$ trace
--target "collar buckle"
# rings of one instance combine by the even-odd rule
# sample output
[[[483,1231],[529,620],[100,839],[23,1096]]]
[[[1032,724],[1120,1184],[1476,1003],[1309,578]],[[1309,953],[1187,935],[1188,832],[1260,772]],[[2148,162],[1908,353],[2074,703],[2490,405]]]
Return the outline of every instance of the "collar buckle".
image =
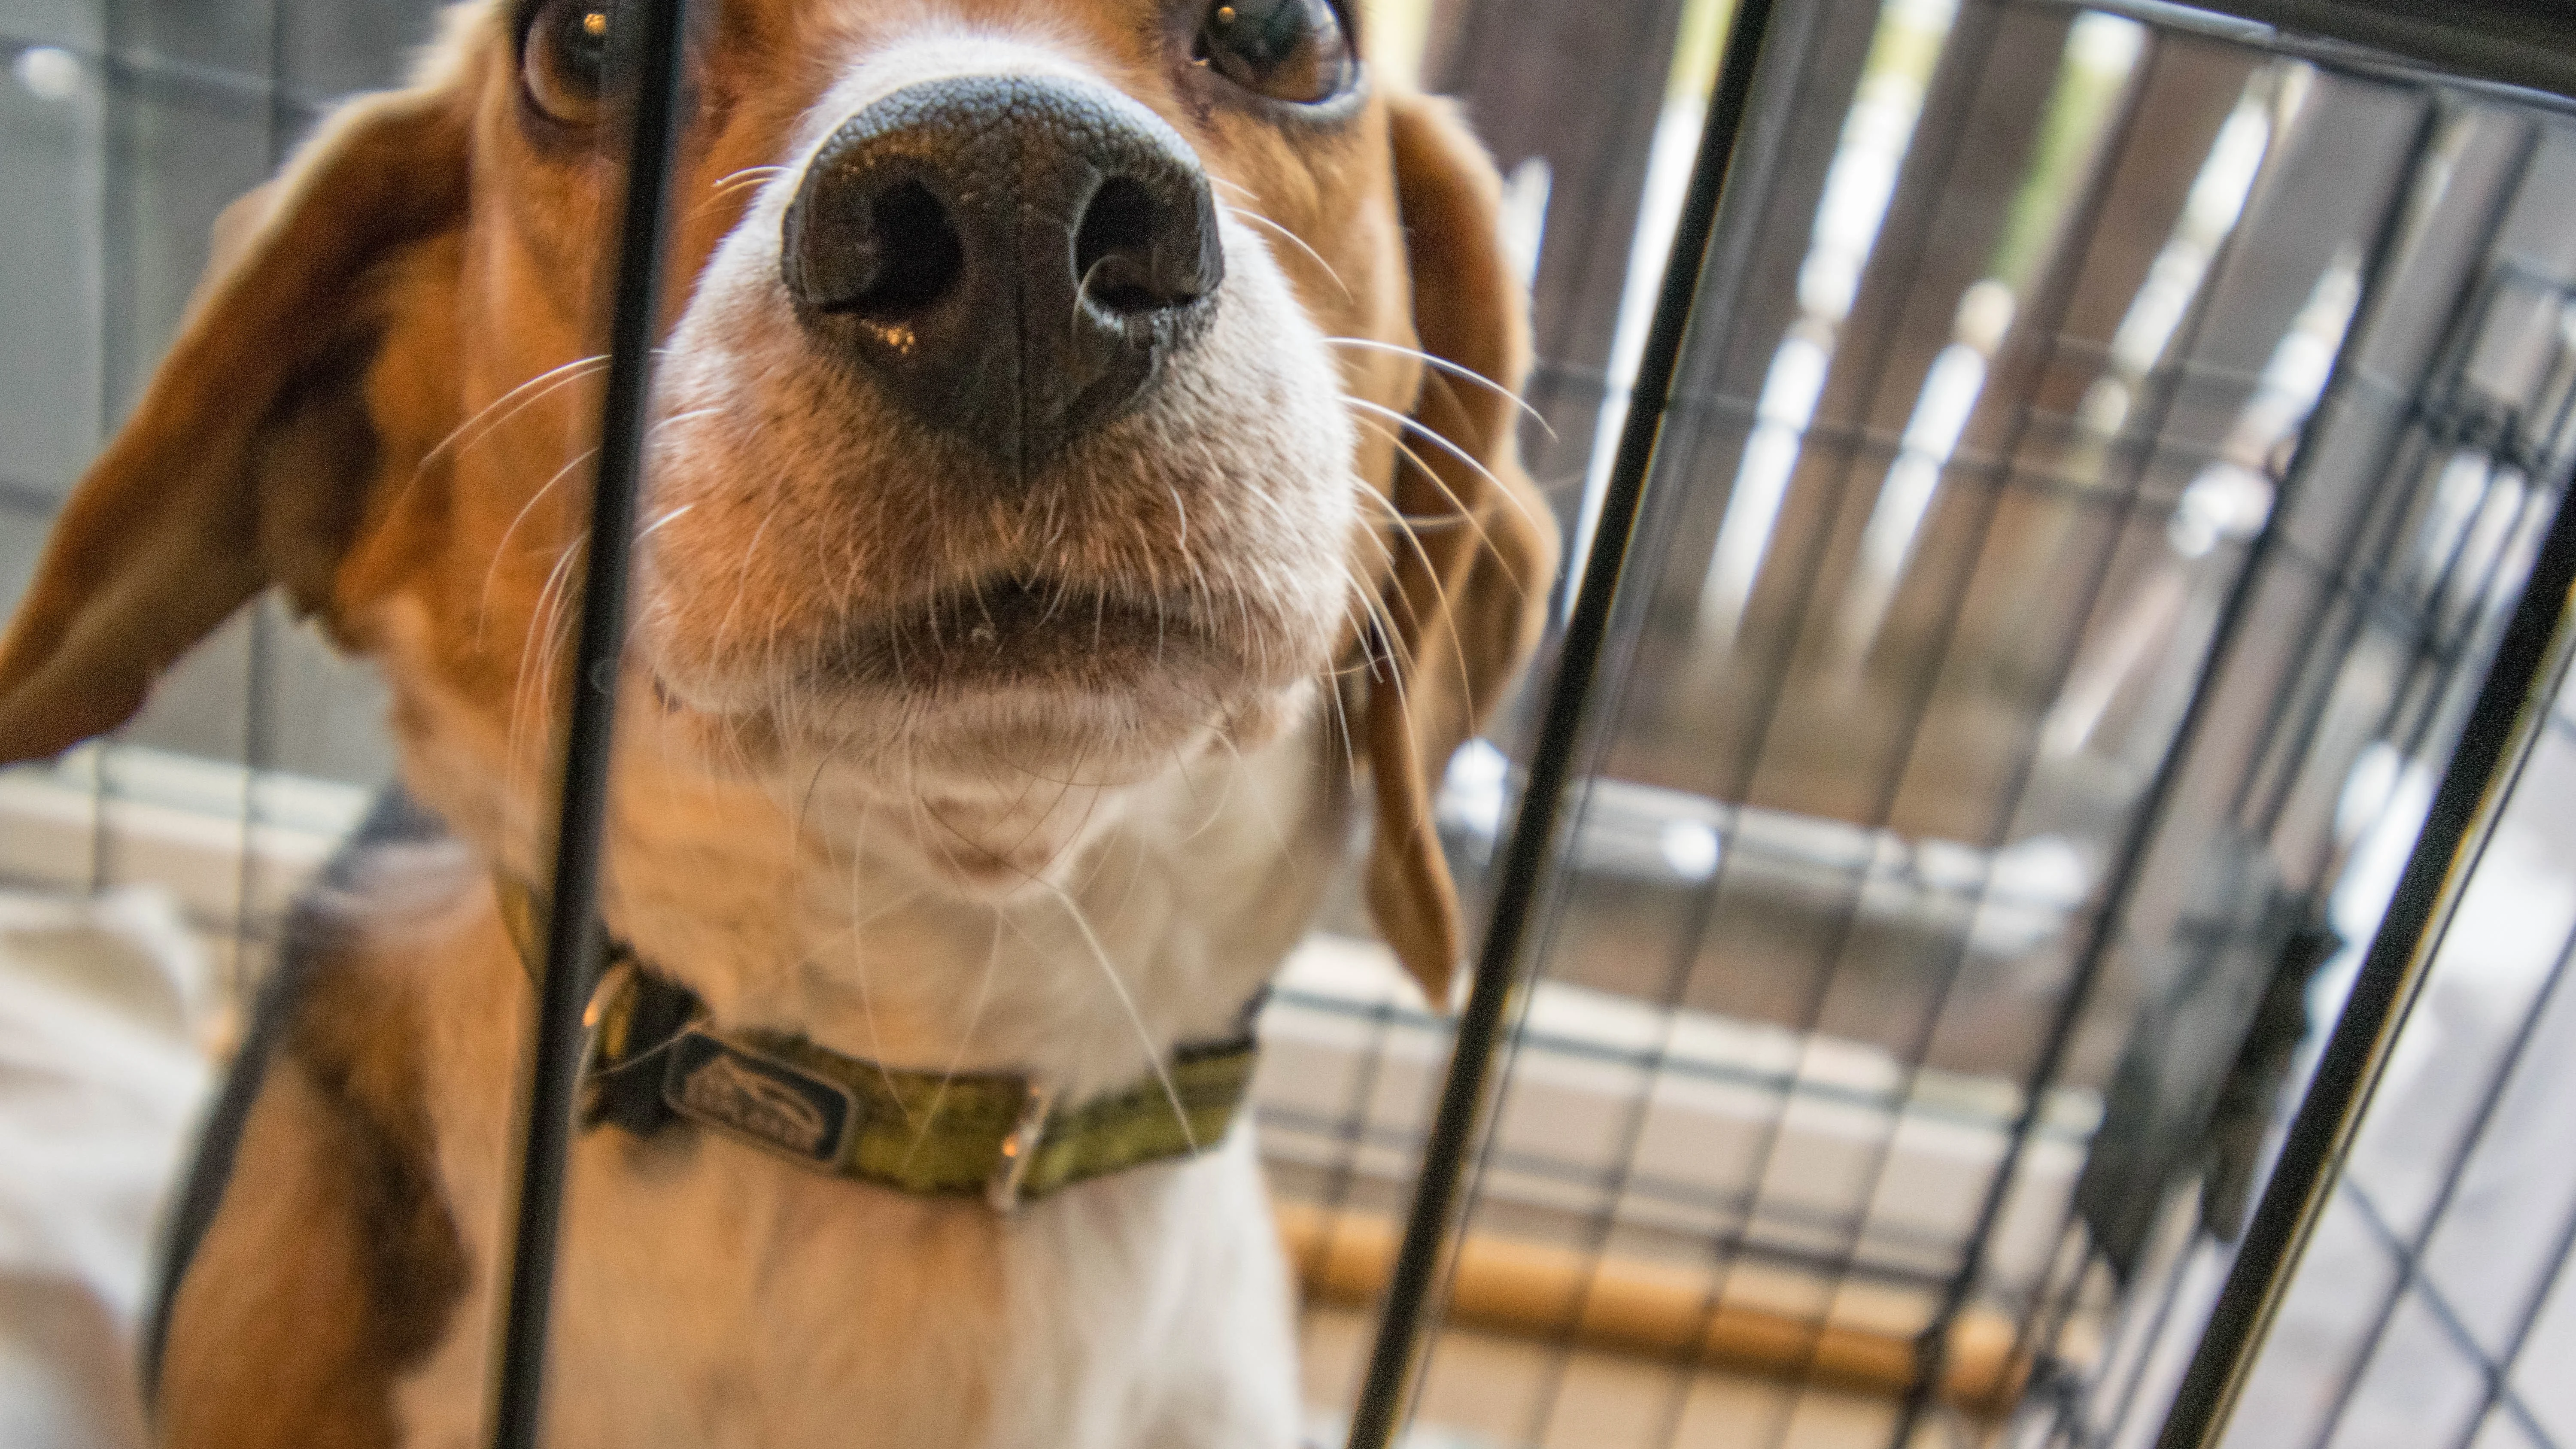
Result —
[[[1016,1212],[1022,1199],[1023,1187],[1053,1111],[1056,1095],[1053,1089],[1032,1080],[1028,1087],[1018,1118],[1000,1145],[1000,1156],[984,1190],[988,1206],[997,1214],[1008,1216]]]

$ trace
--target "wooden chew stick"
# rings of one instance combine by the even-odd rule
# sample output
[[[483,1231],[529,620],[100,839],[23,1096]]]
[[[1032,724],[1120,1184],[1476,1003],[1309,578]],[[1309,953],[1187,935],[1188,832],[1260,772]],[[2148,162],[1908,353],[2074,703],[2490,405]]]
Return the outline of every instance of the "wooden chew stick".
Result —
[[[1815,1321],[1791,1313],[1730,1305],[1708,1312],[1706,1273],[1632,1258],[1594,1258],[1572,1249],[1472,1233],[1460,1245],[1445,1321],[1452,1325],[1509,1333],[1554,1335],[1581,1301],[1572,1336],[1583,1347],[1668,1358],[1685,1354],[1710,1367],[1797,1376],[1817,1383],[1892,1396],[1908,1391],[1916,1375],[1914,1339],[1895,1328]],[[1276,1206],[1285,1244],[1305,1292],[1317,1301],[1365,1307],[1382,1291],[1397,1250],[1398,1228],[1391,1221],[1346,1213],[1330,1215],[1310,1204],[1280,1201]],[[1973,1414],[2000,1414],[2017,1398],[2024,1371],[2013,1362],[2014,1326],[1999,1314],[1973,1311],[1962,1315],[1951,1331],[1941,1387],[1942,1399]]]

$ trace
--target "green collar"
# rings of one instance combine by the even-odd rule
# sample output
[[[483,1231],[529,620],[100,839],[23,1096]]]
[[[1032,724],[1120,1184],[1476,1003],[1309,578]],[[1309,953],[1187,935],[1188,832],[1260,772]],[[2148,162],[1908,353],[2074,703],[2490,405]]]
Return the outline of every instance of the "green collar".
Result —
[[[1162,1070],[1118,1091],[1074,1105],[1059,1104],[1050,1089],[1019,1075],[898,1070],[826,1049],[791,1034],[716,1030],[699,998],[616,943],[588,1014],[592,1037],[583,1077],[582,1121],[650,1136],[684,1119],[813,1168],[919,1195],[981,1194],[997,1212],[1089,1178],[1211,1149],[1228,1133],[1248,1094],[1257,1054],[1247,1007],[1240,1033],[1224,1041],[1182,1047]],[[526,888],[498,879],[502,915],[523,960],[534,970],[542,906]]]

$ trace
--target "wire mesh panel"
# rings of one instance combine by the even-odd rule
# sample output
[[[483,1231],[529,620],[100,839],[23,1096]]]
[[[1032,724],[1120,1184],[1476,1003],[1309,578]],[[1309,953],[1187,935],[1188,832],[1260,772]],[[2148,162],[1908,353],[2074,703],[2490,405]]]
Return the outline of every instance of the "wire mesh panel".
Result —
[[[2332,675],[2311,675],[2306,698],[2284,691],[2306,755],[2340,729],[2369,739],[2331,792],[2322,778],[2300,787],[2277,742],[2268,753],[2269,797],[2249,791],[2273,840],[2298,840],[2332,885],[2302,909],[2313,923],[2294,937],[2249,1013],[2255,1025],[2239,1055],[2234,1086],[2275,1084],[2298,1066],[2292,1049],[2304,1012],[2330,1018],[2350,987],[2431,797],[2431,782],[2467,714],[2476,676],[2464,667],[2499,630],[2505,599],[2473,582],[2493,569],[2508,577],[2525,567],[2569,466],[2563,283],[2516,260],[2490,261],[2464,306],[2447,321],[2438,364],[2374,472],[2394,462],[2410,499],[2368,571],[2340,570],[2362,587],[2335,628],[2350,654]],[[2222,1260],[2218,1244],[2191,1235],[2188,1211],[2140,1237],[2161,1236],[2162,1282],[2129,1302],[2111,1371],[2061,1428],[2082,1437],[2115,1431],[2125,1443],[2151,1432],[2172,1385],[2174,1334],[2196,1334]],[[2301,1337],[2379,1332],[2316,1318],[2314,1301],[2300,1301],[2276,1329],[2265,1382],[2298,1384],[2287,1400],[2256,1395],[2241,1406],[2237,1432],[2253,1442],[2291,1442],[2301,1431],[2289,1400],[2331,1401],[2338,1393],[2322,1363],[2302,1363]],[[2408,1118],[2462,1091],[2475,1100],[2491,1073],[2512,1070],[2511,1038],[2483,1044],[2435,1089],[2409,1088],[2372,1118],[2371,1134],[2397,1132],[2411,1177],[2442,1199],[2459,1183],[2465,1157],[2444,1162],[2441,1132],[2413,1141]],[[2213,1202],[2204,1187],[2202,1227],[2231,1228],[2242,1217],[2245,1176],[2262,1144],[2256,1102],[2229,1101],[2224,1086],[2213,1111],[2233,1148],[2226,1193]],[[2528,923],[2482,888],[2456,920],[2523,939]],[[2308,1269],[2343,1278],[2330,1245],[2347,1223],[2334,1218]],[[2353,1159],[2335,1191],[2368,1203],[2366,1157]],[[2528,1272],[2499,1241],[2489,1272]],[[2539,152],[2517,151],[2524,167],[2546,165],[2550,135]],[[2297,836],[2281,830],[2304,814],[2309,822]],[[2440,1032],[2438,1023],[2420,1020],[2409,1032]],[[2367,1296],[2366,1273],[2345,1281]],[[2426,1049],[2419,1034],[2400,1053]],[[2536,1019],[2517,1010],[2519,1031]]]
[[[2560,1145],[2571,1083],[2567,1080],[2569,909],[2563,805],[2570,767],[2568,697],[2562,685],[2528,754],[2519,762],[2493,833],[2486,839],[2404,1035],[2254,1372],[2230,1444],[2371,1445],[2567,1444],[2576,1433],[2576,1384],[2568,1372],[2576,1325],[2564,1279],[2576,1228],[2576,1181]]]
[[[2494,831],[2483,843],[2408,1026],[2264,1347],[2226,1443],[2319,1445],[2565,1443],[2576,1428],[2576,1402],[2567,1373],[2569,1321],[2560,1284],[2570,1248],[2571,1181],[2555,1128],[2565,1115],[2567,904],[2559,791],[2569,762],[2564,690],[2528,755],[2519,762]],[[2421,798],[2421,772],[2392,786]],[[2330,1000],[2340,983],[2329,976],[2318,988]]]
[[[268,176],[334,97],[399,80],[410,48],[426,40],[436,5],[44,3],[0,5],[0,197],[0,480],[0,597],[19,598],[64,492],[131,404],[187,304],[223,208]],[[1,786],[10,808],[0,835],[0,871],[19,884],[97,888],[146,883],[170,889],[215,954],[217,976],[236,985],[256,974],[286,900],[352,823],[389,765],[381,692],[368,671],[339,659],[273,601],[247,612],[171,671],[142,715],[108,744],[79,751],[52,771],[14,771]]]
[[[2316,975],[2334,981],[2375,929],[2362,842],[2412,837],[2393,778],[2446,758],[2563,481],[2555,358],[2566,130],[2543,112],[2349,55],[2189,21],[1970,2],[1793,6],[1768,39],[1756,123],[1738,147],[1622,608],[1619,650],[1508,1073],[1448,1281],[1450,1317],[1418,1391],[1425,1431],[1502,1444],[1837,1444],[2154,1434],[2171,1387],[2138,1346],[2193,1339],[2209,1290],[2192,1288],[2240,1228]],[[1452,771],[1452,820],[1462,855],[1482,858],[1516,774],[1499,754]]]

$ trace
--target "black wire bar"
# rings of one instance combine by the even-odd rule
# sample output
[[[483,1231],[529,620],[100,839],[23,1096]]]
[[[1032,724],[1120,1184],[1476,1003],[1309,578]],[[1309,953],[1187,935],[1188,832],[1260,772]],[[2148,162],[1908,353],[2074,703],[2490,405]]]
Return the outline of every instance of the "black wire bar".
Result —
[[[2511,1391],[2506,1375],[2517,1364],[2544,1309],[2553,1296],[2571,1258],[2576,1258],[2576,1202],[2570,1204],[2548,1249],[2539,1260],[2550,1266],[2532,1283],[2500,1352],[2487,1356],[2481,1367],[2483,1382],[2480,1406],[2468,1419],[2451,1449],[2470,1449],[2481,1429]]]
[[[1487,1099],[1505,1014],[1519,984],[1522,945],[1535,908],[1545,893],[1561,810],[1638,521],[1721,202],[1725,198],[1770,25],[1773,0],[1742,0],[1731,24],[1589,555],[1552,676],[1531,769],[1499,875],[1488,924],[1385,1301],[1367,1376],[1353,1412],[1348,1449],[1387,1449],[1403,1424],[1433,1293],[1455,1217],[1462,1176]]]
[[[2120,833],[2106,898],[2083,918],[2089,931],[2020,1086],[2020,1102],[2001,1157],[1989,1173],[1957,1266],[1913,1344],[1915,1371],[1887,1439],[1891,1449],[1905,1449],[1936,1400],[1947,1362],[1950,1331],[1968,1304],[2028,1144],[2048,1107],[2049,1097],[2127,910],[2162,814],[2192,749],[2211,685],[2227,661],[2263,558],[2259,537],[2230,585],[2209,645],[2196,668],[2189,704],[2161,754],[2155,774]],[[2145,478],[2161,460],[2160,436],[2173,420],[2183,380],[2178,372],[2160,368],[2143,381],[2146,441],[2131,449],[2113,449],[2102,472],[2129,474],[2115,494],[2122,512],[2137,516]],[[2188,356],[2197,349],[2248,232],[2241,227],[2228,233],[2170,347]],[[1910,1096],[1971,952],[1964,932],[1950,949],[1930,1002],[1904,1057]],[[2121,529],[2109,527],[2076,591],[2072,615],[2084,619],[2097,618],[2122,538]],[[2000,818],[2007,822],[2024,807],[2040,760],[2035,741],[2009,771]],[[1893,1120],[1873,1144],[1861,1198],[1874,1201],[1885,1181],[1898,1127]],[[2087,637],[2080,629],[2070,634],[2050,672],[2046,697],[2061,695]],[[1807,1351],[1810,1364],[1821,1336],[1821,1327],[1810,1330]],[[1993,888],[1991,871],[1975,892],[1981,904]],[[1790,1426],[1784,1419],[1772,1443],[1784,1443]],[[2070,257],[2070,285],[2083,259]],[[2030,422],[2026,406],[2019,425],[2026,434]],[[2072,306],[2072,287],[2056,304]],[[2133,109],[2124,121],[2131,128],[2140,120]]]
[[[2576,14],[2553,0],[2453,0],[2436,6],[2407,6],[2383,0],[2179,0],[2049,0],[2265,50],[2274,54],[2379,74],[2390,79],[2430,83],[2521,103],[2560,107],[2576,96]]]
[[[2556,1441],[2507,1378],[2510,1362],[2492,1359],[2479,1344],[2460,1307],[2437,1283],[2416,1277],[2420,1265],[2386,1209],[2350,1176],[2338,1177],[2335,1190],[2351,1205],[2353,1214],[2375,1245],[2400,1267],[2399,1288],[2391,1307],[2412,1298],[2440,1331],[2444,1347],[2478,1368],[2493,1387],[2488,1408],[2512,1421],[2537,1449],[2560,1449]],[[2368,1366],[2368,1357],[2356,1362],[2350,1381],[2338,1384],[2325,1425],[2311,1442],[2321,1445],[2330,1442],[2363,1382],[2362,1369]]]
[[[2410,758],[2421,750],[2439,719],[2420,697],[2435,675],[2448,671],[2478,642],[2469,628],[2447,633],[2441,626],[2442,600],[2457,593],[2473,529],[2463,526],[2446,548],[2439,566],[2412,588],[2422,599],[2407,599],[2408,585],[2391,577],[2405,568],[2396,558],[2408,527],[2419,522],[2408,510],[2423,495],[2390,489],[2391,505],[2382,512],[2370,557],[2379,561],[2345,585],[2355,604],[2342,617],[2337,645],[2325,656],[2340,665],[2348,662],[2374,627],[2401,637],[2405,642],[2404,685],[2393,690],[2377,724],[2378,736],[2402,740]],[[2304,772],[2339,697],[2338,680],[2330,680],[2303,700],[2298,724],[2287,732],[2286,764],[2270,777],[2268,796],[2258,808],[2249,806],[2267,772],[2248,774],[2238,802],[2267,836],[2275,832],[2297,798]],[[2391,474],[2438,475],[2448,455],[2464,445],[2457,417],[2446,414],[2422,418],[2406,441],[2405,463]],[[2471,326],[2457,329],[2443,374],[2455,378],[2463,372],[2478,331]],[[2484,599],[2497,584],[2493,559],[2473,595]],[[2480,312],[2492,306],[2494,287],[2489,285]],[[2410,702],[2420,707],[2410,725],[2405,718]],[[2285,690],[2278,703],[2285,708],[2297,697]],[[2484,493],[2471,516],[2487,505]]]
[[[2405,656],[2398,680],[2381,687],[2387,698],[2368,734],[2398,746],[2406,758],[2419,758],[2463,724],[2471,703],[2463,672],[2486,654],[2504,620],[2489,608],[2475,610],[2451,630],[2460,636],[2444,642],[2439,617],[2446,594],[2462,588],[2466,562],[2457,546],[2446,551],[2432,582],[2423,585],[2425,615],[2393,599],[2387,603],[2404,618],[2377,620],[2385,642],[2400,646]],[[2443,455],[2426,443],[2459,446],[2455,417],[2436,407],[2408,409],[2413,432],[2398,466],[2380,475],[2412,481],[2379,489],[2371,543],[2348,539],[2358,556],[2381,562],[2329,575],[2325,581],[2342,597],[2349,629],[2326,632],[2324,647],[2310,656],[2350,668],[2363,624],[2351,615],[2367,612],[2379,584],[2367,582],[2404,547],[2409,535],[2401,525],[2441,473]],[[2094,1385],[2092,1400],[2111,1407],[2093,1419],[2109,1426],[2125,1426],[2147,1386],[2148,1363],[2177,1305],[2190,1255],[2215,1250],[2204,1228],[2169,1272],[2149,1314],[2133,1285],[2126,1317],[2150,1319],[2123,1368],[2112,1370]],[[2228,818],[2254,817],[2266,839],[2276,836],[2289,796],[2318,745],[2325,703],[2314,699],[2295,724],[2283,705],[2300,690],[2293,679],[2275,696],[2262,735],[2275,742],[2264,749],[2275,755],[2284,732],[2295,742],[2291,764],[2254,770],[2244,782],[2275,776],[2272,798],[2258,806],[2240,795]],[[2455,382],[2480,319],[2490,316],[2496,290],[2490,280],[2463,311],[2470,325],[2453,327],[2434,376]],[[2524,563],[2509,542],[2479,568],[2464,590],[2477,601],[2500,603]],[[2082,1409],[2069,1409],[2047,1442],[2090,1443]],[[2509,533],[2531,539],[2549,502],[2545,495],[2530,502]],[[2341,673],[2309,690],[2311,696],[2338,692]],[[2472,510],[2473,514],[2491,504],[2492,485]],[[2309,878],[2323,876],[2329,861],[2315,861]],[[2492,234],[2492,226],[2470,228],[2479,238]],[[2555,423],[2541,431],[2554,436],[2563,429]],[[2431,391],[2447,396],[2438,380]]]
[[[102,179],[97,205],[101,253],[96,383],[98,437],[103,446],[113,438],[122,416],[121,395],[136,386],[135,341],[141,266],[137,241],[137,122],[129,93],[131,78],[111,70],[103,73],[99,139]],[[102,746],[90,800],[88,890],[95,895],[117,880],[116,833],[109,810],[113,735]],[[102,43],[113,53],[136,27],[130,0],[103,0],[99,14]]]
[[[2006,6],[1972,5],[1963,9],[1951,36],[1944,72],[1957,71],[1950,84],[1936,79],[1916,150],[1929,142],[1933,158],[1909,157],[1908,168],[1927,167],[1937,176],[1944,175],[1964,138],[1940,116],[1956,113],[1976,96],[1994,38],[1994,23]],[[2158,372],[2156,424],[2119,440],[2104,440],[2126,476],[2119,487],[2090,486],[2083,503],[2133,521],[2147,500],[2144,487],[2151,463],[2170,460],[2161,422],[2190,377],[2209,371],[2188,363]],[[1989,508],[2002,493],[2030,488],[2030,480],[2021,479],[2021,447],[2038,428],[2039,410],[2026,399],[2016,413],[2009,443],[1988,456],[1956,459],[1944,472],[1979,478]],[[1697,889],[1682,944],[1669,965],[1662,994],[1664,1006],[1674,1007],[1716,909],[1717,886],[1738,856],[1730,850],[1710,881]],[[1812,453],[1841,455],[1840,466],[1825,469],[1835,478],[1828,498],[1839,499],[1874,450],[1863,429],[1820,424],[1805,428],[1801,438]],[[1708,1245],[1713,1287],[1699,1309],[1703,1330],[1719,1309],[1731,1269],[1749,1248],[1751,1198],[1738,1199],[1734,1226],[1715,1235]],[[1597,1256],[1607,1236],[1615,1201],[1623,1191],[1644,1115],[1642,1099],[1629,1106],[1613,1159],[1621,1164],[1603,1190],[1610,1202],[1592,1216],[1584,1234],[1586,1249]],[[1757,714],[1741,770],[1749,773],[1767,752],[1763,744],[1778,721],[1777,709],[1789,661],[1785,653],[1775,660],[1771,676],[1753,688],[1752,694],[1771,703]],[[1543,1438],[1567,1363],[1571,1336],[1559,1331],[1525,1439]],[[1902,1057],[1918,1068],[1943,1013],[1941,1007],[1964,962],[1964,950],[1952,961]],[[1823,954],[1829,959],[1844,958],[1857,923],[1859,881],[1853,882],[1853,895],[1844,901]],[[1847,1281],[1858,1268],[1858,1225],[1845,1224],[1829,1257],[1834,1281]],[[1803,1010],[1790,1012],[1803,1032],[1816,1029],[1828,994],[1843,973],[1829,970],[1818,977]],[[1686,391],[1676,397],[1668,427],[1708,422],[1709,404]],[[1667,1443],[1678,1433],[1690,1377],[1686,1371],[1677,1378],[1662,1415]],[[2050,359],[2082,351],[2085,345],[2041,324],[2036,355]],[[1861,810],[1861,817],[1886,827],[1895,802],[1892,795],[1907,772],[1900,767],[1881,788],[1875,807]],[[1864,394],[1878,393],[1889,369],[1890,349],[1873,346],[1861,364],[1871,380],[1859,389]],[[1918,724],[1938,669],[1919,670],[1909,694],[1915,705],[1904,713]],[[1813,580],[1821,575],[1822,533],[1810,539],[1806,557],[1786,572]],[[1913,279],[1923,261],[1920,238],[1901,256],[1877,261]],[[1784,1123],[1776,1114],[1760,1131],[1755,1159],[1769,1161]],[[1792,621],[1779,629],[1787,637],[1797,637],[1805,611],[1817,601],[1814,587],[1801,594]],[[1890,1142],[1881,1141],[1865,1174],[1874,1180],[1885,1165]],[[1569,1325],[1580,1318],[1588,1280],[1561,1320]],[[1944,637],[1955,624],[1959,598],[1952,597],[1948,608],[1934,611],[1951,618],[1941,631]],[[1785,1415],[1775,1420],[1773,1438],[1788,1431],[1790,1421]],[[1813,1355],[1818,1342],[1811,1334],[1804,1352]],[[2099,569],[2086,572],[2098,587],[2103,575]],[[2058,284],[2060,292],[2072,285],[2070,272]],[[1945,1287],[1952,1279],[1946,1266],[1939,1279]],[[1963,579],[1953,584],[1954,596],[1967,587]],[[2105,546],[2115,546],[2119,535],[2115,528]],[[1840,505],[1829,500],[1823,510],[1833,513]],[[1900,745],[1896,753],[1901,760],[1911,747]],[[2037,1128],[2037,1116],[2033,1115],[2024,1130]],[[1722,411],[1729,399],[1714,399]],[[1982,899],[1983,889],[1972,892],[1972,899]],[[2005,792],[2018,799],[2018,788]]]
[[[610,330],[611,342],[591,511],[579,640],[573,674],[545,945],[514,1204],[509,1283],[500,1340],[490,1442],[494,1449],[536,1449],[542,1425],[545,1357],[586,1006],[603,950],[597,894],[619,665],[624,646],[627,585],[668,226],[668,197],[680,123],[682,33],[687,0],[648,0],[633,7],[637,56]]]

